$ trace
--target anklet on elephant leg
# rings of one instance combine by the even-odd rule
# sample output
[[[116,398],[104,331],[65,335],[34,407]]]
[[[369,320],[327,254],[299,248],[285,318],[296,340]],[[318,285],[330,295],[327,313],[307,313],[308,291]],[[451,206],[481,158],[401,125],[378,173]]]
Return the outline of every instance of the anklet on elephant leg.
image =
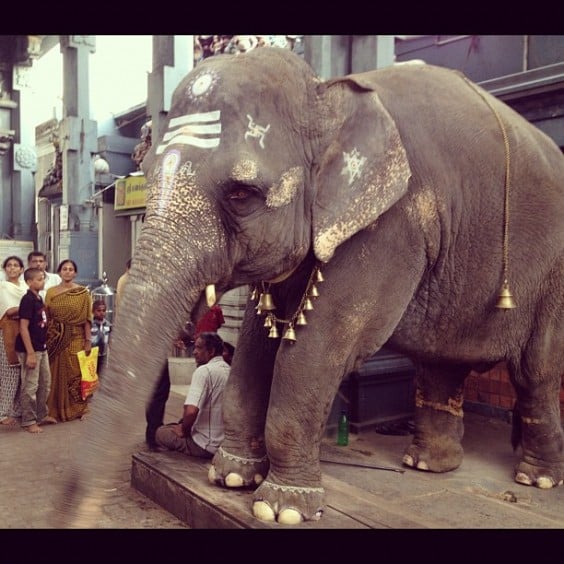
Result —
[[[321,487],[307,487],[291,486],[287,486],[276,484],[265,479],[262,484],[274,490],[279,490],[285,492],[304,494],[317,493],[324,494],[325,490]]]
[[[260,458],[245,458],[239,457],[233,454],[231,454],[226,451],[221,446],[219,449],[221,456],[232,461],[237,462],[243,464],[248,464],[265,462],[267,459],[267,454]]]

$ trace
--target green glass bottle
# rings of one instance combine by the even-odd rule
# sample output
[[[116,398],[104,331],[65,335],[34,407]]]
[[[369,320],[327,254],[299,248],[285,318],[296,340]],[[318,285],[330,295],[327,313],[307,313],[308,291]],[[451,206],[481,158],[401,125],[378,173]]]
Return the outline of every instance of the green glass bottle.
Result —
[[[338,423],[337,445],[342,446],[347,446],[349,439],[349,421],[345,410],[342,410]]]

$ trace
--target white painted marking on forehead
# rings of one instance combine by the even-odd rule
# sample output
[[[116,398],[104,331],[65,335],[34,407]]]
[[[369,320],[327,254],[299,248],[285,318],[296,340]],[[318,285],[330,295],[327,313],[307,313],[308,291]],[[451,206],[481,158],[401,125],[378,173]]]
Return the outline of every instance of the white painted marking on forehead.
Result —
[[[247,117],[249,121],[248,129],[244,136],[245,140],[249,137],[254,138],[258,138],[260,146],[264,149],[264,139],[266,134],[270,128],[270,123],[266,126],[261,126],[255,123],[251,115],[247,114],[246,118]]]
[[[219,138],[211,139],[201,139],[196,137],[181,135],[177,135],[168,143],[166,143],[159,146],[156,151],[156,154],[162,154],[169,144],[179,144],[190,145],[195,146],[201,148],[213,148],[218,146],[220,141]]]
[[[214,71],[208,71],[199,74],[189,82],[185,92],[189,99],[197,101],[200,98],[205,99],[209,97],[213,91],[219,80],[219,75]]]
[[[187,125],[173,131],[166,132],[163,137],[163,141],[168,141],[174,137],[178,135],[193,134],[208,134],[221,133],[221,123],[214,123],[216,124],[200,125]]]
[[[219,146],[222,127],[220,120],[220,110],[210,112],[191,114],[170,119],[168,130],[163,137],[163,143],[157,147],[156,154],[162,154],[170,144],[182,144],[195,146],[201,148],[213,148]],[[218,135],[215,137],[199,137],[199,135],[214,135]]]
[[[218,109],[217,111],[213,111],[201,113],[189,114],[183,116],[179,116],[171,119],[169,123],[169,128],[171,128],[190,123],[203,122],[216,121],[220,119],[220,112]]]
[[[212,82],[213,78],[211,74],[203,74],[195,80],[191,88],[192,92],[195,96],[199,96],[207,91]]]

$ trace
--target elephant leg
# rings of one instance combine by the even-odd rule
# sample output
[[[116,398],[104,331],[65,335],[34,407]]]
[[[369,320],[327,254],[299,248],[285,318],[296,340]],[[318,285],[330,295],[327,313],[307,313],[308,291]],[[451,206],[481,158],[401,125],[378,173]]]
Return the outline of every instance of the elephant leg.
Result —
[[[534,362],[508,363],[508,368],[512,382],[516,390],[517,400],[514,411],[514,447],[521,446],[521,458],[515,468],[514,480],[518,483],[548,489],[562,484],[564,479],[564,435],[561,422],[559,396],[561,381],[561,365],[551,359],[547,359],[543,364]]]
[[[299,335],[296,344],[283,343],[276,363],[266,424],[265,439],[270,465],[267,477],[254,492],[252,510],[256,518],[266,521],[276,521],[282,524],[297,524],[303,521],[320,519],[323,513],[324,490],[321,484],[320,447],[326,424],[338,387],[343,375],[343,362],[332,362],[329,344],[312,351],[306,339],[300,340]],[[303,378],[308,378],[308,386],[304,389]],[[303,393],[296,394],[295,389],[303,389]]]
[[[279,339],[268,339],[263,317],[257,315],[253,302],[249,301],[241,329],[229,378],[224,392],[223,413],[225,438],[215,455],[208,476],[210,482],[221,486],[232,487],[254,487],[266,476],[269,466],[264,437],[266,415],[270,392],[274,361],[280,343]]]
[[[463,460],[463,449],[461,443],[464,431],[463,420],[463,384],[469,370],[464,366],[439,366],[423,364],[416,364],[415,430],[413,440],[404,453],[403,464],[420,470],[436,472],[446,472],[458,468]]]

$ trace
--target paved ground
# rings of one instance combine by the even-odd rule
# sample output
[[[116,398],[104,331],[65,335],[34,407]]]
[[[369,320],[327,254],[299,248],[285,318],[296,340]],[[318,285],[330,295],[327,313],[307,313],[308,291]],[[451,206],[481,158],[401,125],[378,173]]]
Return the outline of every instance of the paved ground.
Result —
[[[82,422],[78,420],[45,426],[43,433],[35,435],[24,431],[18,427],[10,428],[0,425],[0,529],[53,529],[52,519],[56,498],[60,493],[60,485],[66,465],[70,460],[72,445],[79,435]],[[124,462],[119,477],[104,509],[104,517],[99,524],[100,529],[184,529],[188,527],[168,512],[138,492],[130,486],[131,461],[129,457]],[[139,439],[132,451],[143,448],[144,421],[139,422]],[[171,401],[171,407],[177,408],[177,404]]]
[[[392,515],[404,515],[426,527],[435,528],[484,529],[564,529],[564,485],[551,491],[517,485],[512,478],[512,470],[517,458],[510,445],[510,425],[504,421],[467,412],[465,416],[464,459],[462,466],[454,472],[440,475],[404,469],[401,464],[403,450],[411,440],[408,427],[395,429],[405,434],[381,434],[373,430],[351,435],[349,447],[336,447],[334,437],[327,437],[322,448],[322,470],[329,479],[340,480],[362,494],[355,503],[367,510],[385,511]],[[75,421],[45,427],[42,435],[33,435],[18,429],[0,428],[0,529],[48,529],[53,527],[51,518],[65,466],[70,461],[72,444],[79,437],[81,422]],[[185,529],[190,527],[130,486],[131,458],[124,459],[121,474],[104,508],[104,516],[97,526],[102,529]],[[166,422],[174,420],[180,413],[185,387],[174,386],[167,407]],[[144,450],[144,421],[140,420],[138,441],[132,446],[132,453]],[[378,469],[379,465],[396,471]]]

